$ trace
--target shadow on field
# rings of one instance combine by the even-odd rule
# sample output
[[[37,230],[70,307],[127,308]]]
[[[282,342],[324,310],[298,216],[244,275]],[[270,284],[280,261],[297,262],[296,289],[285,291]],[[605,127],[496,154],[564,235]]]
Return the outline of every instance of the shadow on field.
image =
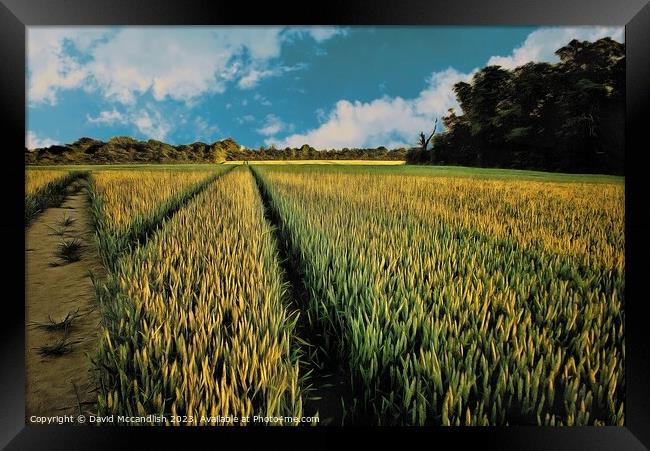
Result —
[[[270,197],[258,175],[249,166],[264,206],[264,214],[271,227],[278,252],[284,280],[288,283],[289,300],[294,308],[301,312],[296,328],[297,342],[301,350],[301,374],[308,374],[306,392],[303,404],[305,416],[314,416],[318,413],[320,425],[371,424],[365,416],[358,415],[353,419],[349,418],[348,411],[360,401],[355,398],[347,365],[338,353],[328,351],[336,348],[331,342],[327,344],[324,336],[316,329],[310,326],[307,316],[309,301],[309,292],[304,282],[300,256],[293,252],[290,240],[282,234],[282,221],[272,204]]]

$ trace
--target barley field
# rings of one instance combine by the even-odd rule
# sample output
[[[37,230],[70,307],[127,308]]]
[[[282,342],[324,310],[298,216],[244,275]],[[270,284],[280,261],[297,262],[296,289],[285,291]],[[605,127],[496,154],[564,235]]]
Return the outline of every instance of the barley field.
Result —
[[[297,355],[291,347],[292,332],[295,315],[287,308],[274,245],[251,174],[241,168],[219,179],[170,220],[159,234],[132,255],[120,260],[108,283],[109,294],[102,302],[106,317],[115,319],[104,328],[100,345],[100,361],[111,371],[104,385],[113,388],[99,397],[99,409],[102,414],[161,414],[190,416],[197,425],[202,416],[252,415],[301,416],[301,404]]]
[[[50,183],[67,175],[69,171],[65,170],[27,170],[25,176],[25,195],[28,196],[34,195],[36,191]]]
[[[48,208],[59,206],[65,198],[67,192],[76,181],[87,178],[87,172],[74,169],[31,169],[25,171],[25,202],[24,223],[27,228],[42,212]]]
[[[92,172],[90,196],[97,237],[98,251],[106,267],[112,267],[120,255],[141,241],[171,212],[178,208],[190,197],[202,189],[217,176],[230,168],[217,167],[210,170],[173,171],[161,170],[109,170]]]
[[[189,425],[204,425],[203,417],[278,417],[276,424],[295,425],[297,417],[320,417],[323,400],[336,409],[330,424],[458,426],[463,425],[625,425],[625,243],[624,178],[617,177],[483,169],[397,165],[250,164],[154,169],[150,167],[89,168],[88,184],[97,248],[107,274],[93,281],[102,317],[96,355],[91,357],[100,377],[96,410],[101,415],[157,415],[186,418]],[[324,379],[336,367],[341,391]]]
[[[130,170],[120,171],[99,171],[93,172],[96,193],[102,201],[104,211],[103,215],[108,226],[115,230],[121,230],[125,228],[139,217],[146,217],[162,203],[177,196],[189,187],[215,173],[215,169],[211,170],[185,171],[183,172]]]
[[[492,424],[623,424],[624,293],[624,193],[622,184],[602,185],[496,179],[411,177],[401,174],[378,176],[371,173],[343,173],[319,169],[311,171],[258,167],[260,178],[282,220],[282,232],[304,267],[312,327],[322,329],[331,348],[348,366],[362,394],[361,410],[370,410],[379,424],[487,425]]]

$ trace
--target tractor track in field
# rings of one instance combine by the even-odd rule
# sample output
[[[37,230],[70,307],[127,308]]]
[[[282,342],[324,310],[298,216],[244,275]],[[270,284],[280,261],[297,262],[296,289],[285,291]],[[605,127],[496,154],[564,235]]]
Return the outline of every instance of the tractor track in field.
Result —
[[[107,271],[111,272],[120,257],[140,247],[144,246],[151,237],[164,227],[165,223],[188,204],[195,198],[209,188],[213,183],[233,170],[236,166],[233,165],[226,170],[207,177],[206,179],[189,188],[177,201],[172,203],[167,210],[159,214],[153,215],[137,230],[131,222],[125,231],[117,233],[104,230],[100,223],[103,218],[94,218],[96,229],[102,230],[101,234],[112,235],[113,239],[118,243],[116,248],[108,251],[100,245],[104,250],[99,253],[102,257]]]
[[[187,193],[176,203],[175,203],[166,211],[161,216],[154,219],[149,223],[144,226],[143,230],[139,231],[134,231],[130,227],[125,239],[132,245],[136,247],[140,247],[146,243],[150,237],[163,227],[166,222],[173,217],[176,213],[187,205],[195,198],[209,188],[213,183],[233,170],[237,166],[233,166],[224,171],[208,177],[207,179],[199,182],[194,186],[189,188]]]
[[[98,389],[96,369],[91,359],[95,356],[98,338],[97,332],[101,319],[101,309],[95,298],[96,293],[92,275],[101,281],[110,268],[103,265],[97,253],[95,238],[96,218],[92,215],[89,203],[89,183],[84,177],[72,181],[62,195],[57,207],[53,206],[42,211],[25,229],[26,252],[25,263],[25,364],[26,370],[25,393],[25,420],[29,425],[31,416],[45,416],[91,414],[95,411]],[[163,227],[165,222],[218,179],[232,170],[235,166],[191,188],[185,196],[137,233],[130,229],[124,237],[127,248],[143,246],[151,236]],[[78,240],[81,245],[78,261],[66,262],[56,257],[61,241]],[[55,328],[50,321],[63,322],[67,316],[72,319],[68,327]],[[44,348],[59,344],[59,351],[43,352]],[[61,225],[62,218],[71,218],[72,223],[67,228]]]
[[[301,359],[301,373],[309,373],[307,394],[303,400],[304,416],[319,415],[321,426],[333,425],[337,426],[345,424],[346,408],[354,404],[354,395],[351,388],[351,378],[346,365],[334,356],[328,356],[325,352],[325,339],[307,323],[306,314],[310,294],[303,280],[300,258],[292,251],[293,245],[282,233],[282,221],[257,173],[249,167],[264,207],[264,215],[271,227],[275,244],[278,251],[280,264],[284,279],[288,284],[289,297],[293,307],[301,313],[296,327],[298,336],[308,344],[299,344],[303,356],[313,355],[316,359]]]

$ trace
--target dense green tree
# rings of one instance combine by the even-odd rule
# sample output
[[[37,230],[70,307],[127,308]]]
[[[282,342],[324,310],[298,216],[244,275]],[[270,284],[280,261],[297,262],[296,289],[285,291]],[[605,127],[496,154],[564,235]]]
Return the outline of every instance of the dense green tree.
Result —
[[[624,45],[609,38],[604,38],[594,42],[573,40],[556,52],[560,60],[557,64],[531,62],[509,71],[494,65],[478,70],[470,82],[456,83],[454,90],[462,115],[452,110],[442,119],[446,131],[433,139],[436,152],[430,155],[414,152],[408,154],[409,161],[416,162],[523,168],[578,172],[622,173],[624,160],[624,136],[625,54]]]

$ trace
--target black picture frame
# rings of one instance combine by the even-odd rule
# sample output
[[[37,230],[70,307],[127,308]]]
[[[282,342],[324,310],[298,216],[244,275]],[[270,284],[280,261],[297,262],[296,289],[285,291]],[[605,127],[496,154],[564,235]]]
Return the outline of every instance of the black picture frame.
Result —
[[[626,427],[556,427],[428,428],[353,430],[377,438],[394,438],[397,431],[417,435],[408,442],[435,445],[448,441],[455,446],[473,445],[485,449],[550,449],[629,450],[650,448],[650,330],[644,310],[644,260],[650,247],[648,218],[644,214],[646,184],[643,161],[648,139],[643,118],[648,117],[650,101],[650,7],[647,0],[548,0],[544,1],[514,0],[487,2],[476,0],[433,1],[421,0],[371,2],[334,0],[287,5],[195,0],[176,2],[165,0],[0,0],[0,104],[5,128],[1,178],[6,201],[4,212],[0,213],[0,231],[5,238],[5,268],[9,269],[3,292],[3,325],[0,329],[0,446],[10,449],[91,449],[130,446],[135,435],[148,440],[161,437],[168,444],[177,437],[157,428],[73,427],[63,426],[24,426],[24,283],[24,252],[23,196],[24,170],[23,152],[26,120],[25,95],[25,45],[26,27],[36,25],[329,25],[594,25],[625,26],[627,96],[625,186],[626,196],[626,380]],[[255,433],[280,441],[285,434],[297,434],[302,446],[310,446],[317,434],[320,445],[341,428],[302,428],[298,430],[258,428]],[[224,439],[237,440],[239,447],[250,434],[246,431],[220,430],[218,446],[222,447]]]

